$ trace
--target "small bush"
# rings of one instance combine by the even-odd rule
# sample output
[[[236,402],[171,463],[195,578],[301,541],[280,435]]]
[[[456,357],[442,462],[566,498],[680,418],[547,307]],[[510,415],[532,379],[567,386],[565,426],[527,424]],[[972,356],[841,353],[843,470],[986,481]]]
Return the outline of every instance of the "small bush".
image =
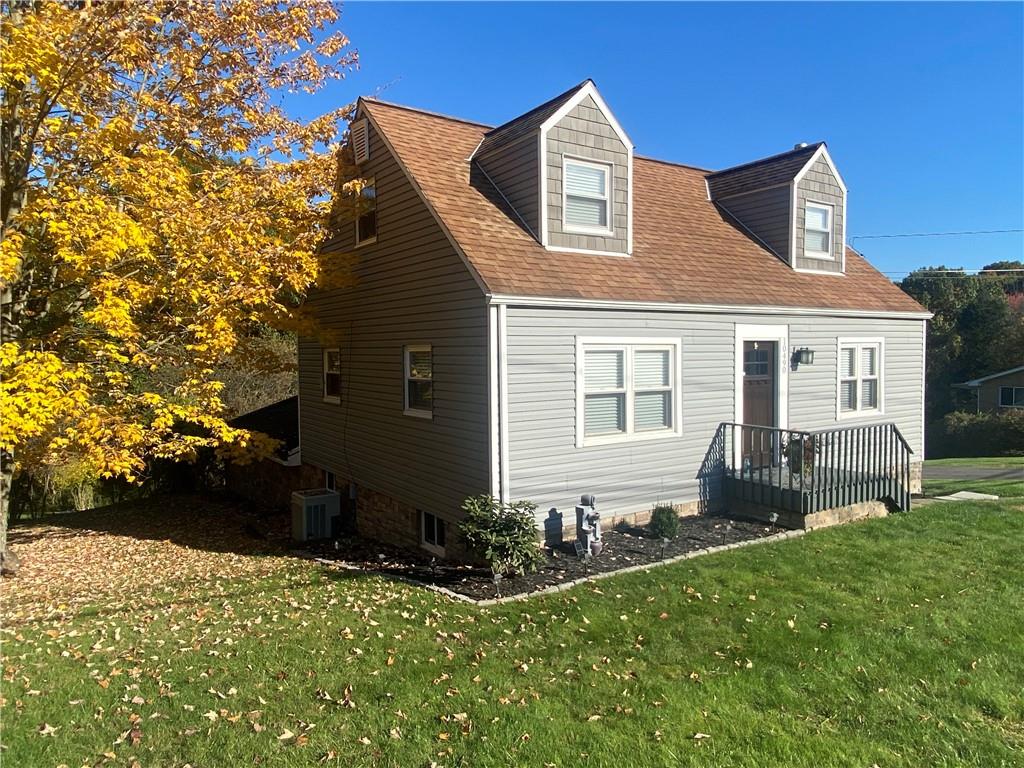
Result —
[[[677,512],[672,505],[665,504],[658,504],[653,509],[650,521],[648,525],[648,529],[652,535],[658,538],[673,539],[678,536],[680,524]]]
[[[487,494],[469,498],[463,503],[462,508],[466,514],[459,526],[470,550],[485,559],[495,573],[506,574],[524,574],[528,571],[535,571],[543,560],[543,555],[538,545],[538,534],[535,518],[536,504],[529,501],[520,501],[504,504]]]

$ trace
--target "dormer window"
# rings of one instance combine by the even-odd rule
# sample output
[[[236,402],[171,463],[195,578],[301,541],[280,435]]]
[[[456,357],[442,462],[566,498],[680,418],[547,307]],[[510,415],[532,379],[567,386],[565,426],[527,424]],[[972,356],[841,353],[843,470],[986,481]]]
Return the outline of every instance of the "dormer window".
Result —
[[[833,211],[832,206],[808,202],[805,211],[805,256],[810,258],[827,259],[832,259],[832,225]]]
[[[376,198],[375,180],[373,177],[364,180],[356,202],[357,207],[356,214],[356,246],[376,242],[377,236]]]
[[[563,165],[564,193],[564,227],[566,231],[599,234],[610,234],[611,165],[566,158]]]

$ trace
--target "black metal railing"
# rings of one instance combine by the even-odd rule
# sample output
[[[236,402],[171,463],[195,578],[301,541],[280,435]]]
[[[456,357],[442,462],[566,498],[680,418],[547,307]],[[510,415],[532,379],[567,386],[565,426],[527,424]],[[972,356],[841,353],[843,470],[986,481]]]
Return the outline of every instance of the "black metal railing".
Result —
[[[792,430],[725,422],[720,425],[716,438],[720,443],[717,453],[722,457],[724,492],[726,496],[768,507],[806,514],[873,500],[889,499],[901,510],[910,510],[910,456],[914,453],[894,423],[887,423],[814,430]]]

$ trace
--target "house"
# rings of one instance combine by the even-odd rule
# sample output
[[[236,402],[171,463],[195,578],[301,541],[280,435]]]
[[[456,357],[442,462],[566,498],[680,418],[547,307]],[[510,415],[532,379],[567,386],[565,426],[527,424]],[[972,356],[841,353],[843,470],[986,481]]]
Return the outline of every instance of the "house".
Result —
[[[497,127],[370,99],[359,100],[350,139],[363,183],[358,202],[338,216],[325,253],[353,264],[354,286],[314,292],[307,301],[328,335],[299,340],[302,459],[329,473],[356,499],[357,526],[367,535],[449,556],[460,552],[455,530],[464,498],[486,492],[504,500],[529,499],[538,504],[538,523],[554,520],[571,530],[581,494],[595,494],[605,520],[640,519],[660,500],[687,514],[732,502],[811,512],[886,497],[908,505],[910,489],[919,487],[923,440],[923,380],[927,311],[846,246],[847,188],[824,143],[816,143],[718,172],[635,155],[632,141],[590,80]]]
[[[1024,365],[953,385],[956,388],[973,392],[977,412],[1000,412],[1006,409],[1024,408]]]

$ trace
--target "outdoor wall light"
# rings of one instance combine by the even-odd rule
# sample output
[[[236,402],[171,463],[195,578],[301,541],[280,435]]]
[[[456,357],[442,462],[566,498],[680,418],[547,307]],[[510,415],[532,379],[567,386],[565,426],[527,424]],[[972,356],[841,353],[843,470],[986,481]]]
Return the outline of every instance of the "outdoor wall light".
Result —
[[[805,347],[797,350],[794,355],[794,362],[798,365],[811,365],[814,361],[814,351]]]

